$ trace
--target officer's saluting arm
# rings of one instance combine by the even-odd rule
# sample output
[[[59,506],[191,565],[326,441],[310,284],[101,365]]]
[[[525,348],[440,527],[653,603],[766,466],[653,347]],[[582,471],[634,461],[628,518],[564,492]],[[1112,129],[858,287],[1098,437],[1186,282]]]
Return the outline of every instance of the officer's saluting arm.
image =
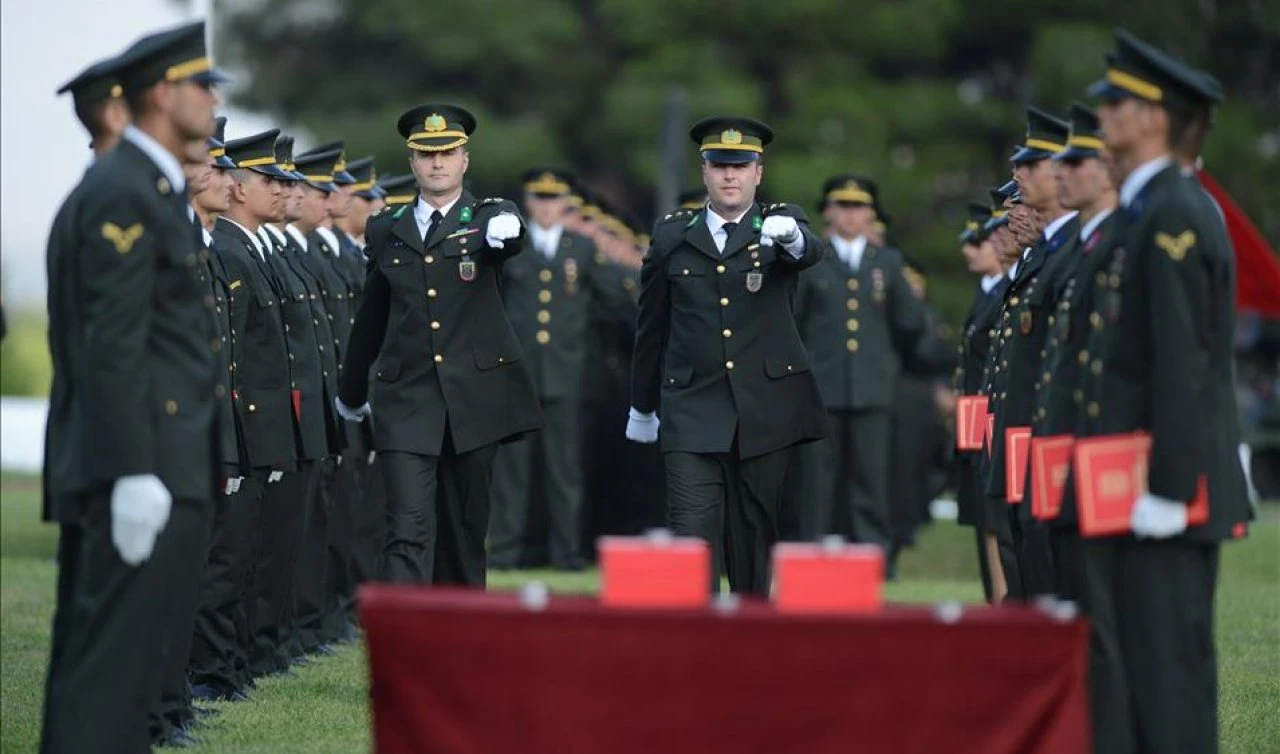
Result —
[[[780,263],[800,269],[808,268],[820,262],[825,252],[825,246],[820,238],[812,231],[804,211],[795,204],[772,204],[765,207],[763,212],[764,218],[760,231],[762,245],[774,245],[780,248],[776,258]]]
[[[524,246],[525,223],[515,204],[509,200],[501,199],[486,199],[480,203],[477,214],[480,221],[479,225],[483,230],[488,258],[501,262],[521,252]]]
[[[339,389],[339,399],[345,406],[355,409],[364,406],[367,400],[370,367],[381,349],[386,333],[390,303],[390,286],[377,264],[378,256],[387,246],[391,223],[385,213],[370,218],[366,226],[366,253],[369,259],[366,278],[359,305],[348,339]]]
[[[1176,501],[1191,501],[1196,495],[1198,475],[1204,472],[1205,462],[1200,450],[1200,435],[1207,430],[1199,424],[1208,370],[1208,346],[1203,337],[1207,324],[1213,320],[1211,309],[1215,293],[1209,272],[1213,252],[1201,244],[1212,244],[1212,236],[1199,229],[1186,205],[1159,207],[1147,232],[1152,233],[1141,252],[1148,286],[1146,325],[1151,337],[1151,398],[1150,415],[1152,442],[1148,482],[1150,494]],[[1210,337],[1231,337],[1231,332],[1218,332]]]
[[[148,368],[154,361],[148,350],[158,253],[157,234],[143,210],[146,201],[124,188],[97,192],[86,201],[79,234],[86,246],[75,258],[79,260],[83,310],[84,363],[79,387],[83,392],[87,426],[81,427],[81,437],[90,445],[83,456],[88,459],[94,480],[105,481],[131,475],[158,473],[152,418],[155,386]]]

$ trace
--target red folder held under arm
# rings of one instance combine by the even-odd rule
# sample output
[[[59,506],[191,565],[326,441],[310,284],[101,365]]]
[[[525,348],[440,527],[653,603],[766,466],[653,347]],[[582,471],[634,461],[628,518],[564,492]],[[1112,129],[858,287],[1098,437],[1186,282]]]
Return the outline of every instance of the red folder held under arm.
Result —
[[[1008,427],[1005,431],[1006,436],[1005,457],[1006,491],[1008,504],[1019,504],[1023,498],[1027,464],[1031,433],[1030,427]]]
[[[983,419],[987,413],[988,400],[986,396],[958,396],[956,406],[956,449],[963,451],[977,451],[983,449],[984,439],[984,428]]]
[[[1138,497],[1146,492],[1151,442],[1150,434],[1143,432],[1080,439],[1075,446],[1075,473],[1080,535],[1087,538],[1130,533],[1132,512]],[[1198,480],[1196,496],[1188,505],[1187,516],[1188,526],[1202,525],[1209,520],[1207,479],[1202,475]]]
[[[1074,435],[1057,435],[1046,437],[1032,437],[1030,449],[1030,471],[1032,490],[1032,514],[1035,519],[1046,521],[1056,519],[1061,510],[1064,489],[1075,441]]]

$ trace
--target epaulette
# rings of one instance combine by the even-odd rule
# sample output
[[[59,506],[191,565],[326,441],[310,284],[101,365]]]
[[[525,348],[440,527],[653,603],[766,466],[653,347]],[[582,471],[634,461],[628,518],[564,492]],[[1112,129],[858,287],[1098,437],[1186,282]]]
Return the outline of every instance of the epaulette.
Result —
[[[791,205],[784,203],[773,203],[765,206],[763,209],[763,214],[767,216],[771,213],[781,209],[788,209]]]
[[[505,201],[505,199],[496,197],[488,198],[483,200],[479,203],[481,206],[489,204],[501,203]]]
[[[400,206],[394,213],[393,218],[398,220],[409,206],[410,205],[406,204]],[[383,209],[390,209],[388,207]]]
[[[697,210],[683,209],[678,209],[663,217],[661,221],[663,223],[679,220],[689,217],[692,215],[696,214]]]

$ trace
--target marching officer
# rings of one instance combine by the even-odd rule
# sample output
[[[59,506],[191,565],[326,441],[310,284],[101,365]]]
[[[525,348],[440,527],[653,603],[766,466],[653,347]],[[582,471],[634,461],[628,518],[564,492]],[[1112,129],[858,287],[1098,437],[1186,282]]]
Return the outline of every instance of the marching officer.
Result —
[[[466,145],[476,125],[473,115],[460,107],[432,103],[408,110],[396,124],[409,149],[409,164],[420,186],[418,201],[373,217],[368,228],[369,277],[346,352],[338,409],[347,420],[360,421],[378,407],[373,427],[387,496],[389,534],[383,553],[382,578],[392,582],[485,585],[485,540],[489,511],[489,483],[498,444],[540,428],[541,420],[530,374],[521,362],[522,351],[503,307],[499,284],[504,261],[521,251],[525,228],[513,202],[497,199],[476,200],[461,185],[470,160]],[[369,372],[376,359],[377,371],[370,401]]]
[[[1042,234],[1022,256],[1003,302],[1000,334],[994,351],[998,369],[1002,371],[1000,392],[993,402],[994,423],[987,495],[1007,502],[1006,429],[1031,427],[1036,389],[1042,380],[1041,359],[1051,316],[1056,311],[1058,283],[1071,268],[1070,261],[1076,253],[1078,234],[1077,212],[1065,210],[1059,202],[1055,162],[1049,158],[1065,149],[1070,126],[1036,107],[1028,107],[1026,142],[1011,158],[1022,205],[1036,213],[1043,226]],[[1030,516],[1030,505],[1019,504],[1008,510],[1017,550],[1022,587],[1014,596],[1031,597],[1058,592],[1047,526]],[[1025,476],[1025,466],[1014,473]]]
[[[822,394],[831,433],[827,440],[801,449],[794,472],[801,478],[790,489],[787,502],[799,515],[799,539],[810,539],[832,532],[846,532],[859,542],[876,544],[888,552],[891,546],[890,497],[890,456],[894,387],[905,358],[910,356],[926,333],[927,322],[923,302],[912,294],[904,275],[902,253],[869,243],[868,235],[875,220],[876,188],[866,177],[845,174],[831,177],[824,184],[819,205],[827,222],[827,252],[822,263],[800,281],[795,315],[802,337],[813,358],[813,372]]]
[[[194,590],[204,551],[198,544],[217,483],[217,334],[212,296],[200,279],[200,262],[185,199],[184,155],[201,154],[214,129],[215,83],[224,80],[205,51],[203,22],[145,35],[111,65],[135,124],[125,129],[119,145],[96,161],[56,216],[48,248],[50,347],[55,374],[46,443],[45,495],[51,517],[61,524],[59,602],[46,692],[42,752],[136,752],[149,750],[148,715],[160,699],[167,649],[180,631],[191,631],[190,617],[169,596]]]
[[[763,595],[768,591],[770,549],[778,537],[778,504],[791,446],[824,437],[823,403],[792,310],[798,272],[821,262],[825,249],[798,208],[787,204],[759,205],[754,199],[763,174],[762,155],[774,136],[768,125],[745,117],[715,117],[696,123],[689,134],[701,150],[703,179],[710,198],[705,210],[678,210],[657,223],[643,267],[627,437],[646,444],[658,441],[660,421],[668,492],[668,520],[674,532],[706,539],[714,551],[711,588],[716,591],[723,562],[733,591]]]
[[[596,280],[596,247],[589,239],[564,228],[572,177],[556,169],[537,168],[526,171],[523,181],[529,224],[524,251],[504,264],[502,280],[503,300],[525,354],[524,360],[540,400],[545,426],[540,434],[500,448],[495,468],[490,526],[490,565],[498,570],[518,567],[529,510],[534,500],[546,499],[549,527],[548,550],[553,567],[574,572],[585,567],[579,548],[581,543],[583,490],[581,416],[588,318]],[[541,488],[534,484],[533,468],[537,464],[544,468]]]
[[[1235,326],[1233,254],[1221,219],[1176,162],[1174,153],[1200,110],[1221,100],[1200,72],[1120,29],[1106,74],[1090,91],[1101,100],[1097,111],[1105,145],[1113,157],[1119,188],[1121,238],[1096,260],[1090,328],[1081,353],[1084,409],[1076,434],[1085,437],[1142,431],[1152,437],[1145,489],[1132,506],[1131,535],[1083,540],[1083,604],[1095,631],[1092,673],[1105,682],[1094,684],[1095,706],[1110,703],[1116,708],[1098,727],[1097,751],[1217,751],[1217,661],[1214,650],[1213,609],[1221,540],[1240,535],[1252,514],[1236,450],[1239,437],[1233,398],[1232,334]],[[1200,525],[1188,524],[1188,502],[1207,492],[1208,520]]]

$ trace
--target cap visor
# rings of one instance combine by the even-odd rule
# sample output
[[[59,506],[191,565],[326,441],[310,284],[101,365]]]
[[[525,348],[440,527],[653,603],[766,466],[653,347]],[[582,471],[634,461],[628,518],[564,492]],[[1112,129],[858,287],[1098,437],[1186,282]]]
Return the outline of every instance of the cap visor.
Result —
[[[1095,99],[1110,100],[1117,100],[1136,97],[1134,93],[1113,84],[1105,78],[1097,81],[1087,87],[1086,94],[1090,97]]]
[[[334,174],[334,182],[339,185],[351,185],[358,182],[356,178],[353,175],[346,171],[342,171]]]
[[[208,70],[191,76],[189,80],[199,83],[206,84],[221,84],[228,83],[232,80],[227,74],[216,68],[212,68]]]
[[[1099,153],[1095,150],[1075,147],[1069,147],[1065,150],[1055,155],[1051,159],[1056,161],[1081,160],[1099,157]]]
[[[1022,147],[1010,157],[1010,162],[1014,164],[1023,164],[1038,161],[1052,157],[1053,153],[1045,150],[1027,147]]]
[[[962,243],[969,243],[973,240],[975,231],[967,229],[958,235],[957,240]]]
[[[214,167],[225,169],[235,169],[236,167],[235,163],[225,156],[215,158]]]
[[[982,229],[984,233],[989,233],[1000,227],[1008,222],[1008,215],[997,218],[988,219],[984,224]]]
[[[717,164],[744,164],[754,162],[758,160],[760,156],[757,152],[746,150],[706,150],[702,152],[702,157],[704,161]]]
[[[274,179],[283,180],[294,180],[292,174],[286,173],[274,165],[265,165],[263,166],[256,166],[249,169]]]
[[[337,187],[331,183],[320,183],[304,180],[303,182],[308,186],[324,193],[334,193],[337,191]]]

